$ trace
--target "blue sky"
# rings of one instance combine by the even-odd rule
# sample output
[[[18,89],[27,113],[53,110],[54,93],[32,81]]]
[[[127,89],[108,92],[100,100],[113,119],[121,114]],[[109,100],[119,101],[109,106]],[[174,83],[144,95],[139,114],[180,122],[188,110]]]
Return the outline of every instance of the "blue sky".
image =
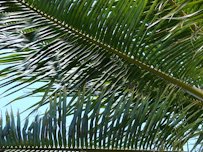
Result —
[[[16,114],[17,114],[18,109],[21,114],[22,111],[21,117],[24,119],[27,115],[28,116],[31,111],[31,110],[26,111],[25,111],[27,109],[28,108],[34,104],[35,102],[39,101],[39,98],[35,97],[28,97],[24,99],[22,99],[18,101],[16,101],[6,106],[6,104],[7,104],[15,98],[20,96],[24,94],[24,93],[29,90],[27,89],[23,89],[18,92],[7,97],[3,97],[3,95],[1,96],[0,101],[0,110],[2,114],[3,119],[6,111],[7,109],[9,113],[11,109],[11,107],[15,115]],[[36,112],[40,114],[44,112],[47,107],[47,105],[45,108],[45,106],[41,108]],[[3,92],[10,86],[2,88],[1,87],[0,92]],[[33,114],[32,114],[30,118],[34,117],[37,114],[35,113]]]
[[[24,113],[21,114],[22,118],[24,118],[30,114],[31,110],[26,111],[24,111],[31,106],[35,103],[41,99],[38,97],[28,97],[24,99],[22,99],[18,101],[16,101],[8,105],[7,104],[14,99],[24,94],[29,91],[30,91],[29,86],[28,88],[21,89],[21,90],[11,95],[5,97],[5,95],[9,92],[5,92],[8,89],[14,85],[18,84],[16,83],[14,83],[12,84],[2,88],[0,88],[0,112],[2,113],[2,117],[4,118],[6,110],[9,112],[11,111],[11,107],[15,115],[19,109],[20,114],[22,112]],[[44,112],[47,107],[43,106],[45,107],[40,108],[37,113],[41,114],[42,113]],[[30,87],[31,88],[35,88],[39,86],[39,84],[35,84],[31,86]],[[0,65],[0,70],[1,70],[7,66],[4,65]],[[1,81],[0,81],[0,84],[4,82],[8,80],[7,78],[5,81]],[[30,118],[34,117],[36,114],[35,112]],[[2,79],[1,77],[0,80],[3,80]],[[4,92],[6,93],[2,94]]]

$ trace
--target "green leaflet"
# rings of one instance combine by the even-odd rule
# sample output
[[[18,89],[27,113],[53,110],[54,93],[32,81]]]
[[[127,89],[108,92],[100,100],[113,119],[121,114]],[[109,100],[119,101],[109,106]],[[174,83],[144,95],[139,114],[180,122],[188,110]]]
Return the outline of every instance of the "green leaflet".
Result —
[[[111,149],[117,147],[117,149],[129,148],[132,149],[144,149],[148,147],[159,150],[161,149],[176,150],[182,147],[185,141],[194,136],[200,136],[197,142],[199,145],[201,137],[199,132],[195,135],[193,133],[202,123],[203,118],[199,118],[195,123],[191,122],[194,115],[202,113],[199,111],[194,111],[192,107],[198,106],[194,103],[185,107],[184,106],[180,112],[180,107],[176,107],[178,108],[176,112],[171,112],[170,107],[175,104],[176,104],[175,99],[172,95],[174,90],[172,89],[169,96],[166,99],[164,94],[168,94],[168,88],[166,88],[164,93],[157,97],[157,102],[152,101],[148,98],[137,96],[133,98],[129,95],[136,92],[127,91],[122,98],[115,98],[115,94],[112,94],[112,98],[102,98],[103,94],[95,100],[93,96],[86,97],[82,94],[86,92],[85,91],[78,94],[79,98],[77,99],[74,97],[69,101],[77,103],[76,109],[68,109],[74,112],[74,116],[69,127],[65,122],[66,116],[67,101],[62,98],[58,100],[54,97],[50,99],[50,109],[46,111],[45,115],[41,116],[37,115],[30,124],[27,117],[22,129],[19,123],[20,118],[18,112],[18,117],[15,119],[12,112],[6,114],[6,124],[2,126],[2,120],[1,123],[2,128],[1,137],[1,148],[8,146],[16,146],[21,149],[24,146],[31,146],[34,148],[38,148],[42,147],[51,149],[54,148],[82,148],[95,147]],[[193,115],[185,117],[188,112],[193,112]],[[19,140],[17,138],[21,133],[23,138]],[[66,95],[66,89],[65,91],[61,94]],[[164,102],[164,100],[170,100],[170,102]],[[17,126],[14,125],[16,120]],[[92,114],[88,117],[88,113]],[[173,141],[177,141],[174,145]],[[101,109],[102,105],[104,110]]]
[[[150,0],[131,0],[127,1],[119,0],[59,0],[1,0],[0,5],[0,51],[0,65],[10,65],[0,71],[1,81],[0,87],[9,87],[2,95],[6,96],[10,95],[39,82],[43,84],[14,99],[10,103],[34,95],[40,95],[41,99],[31,107],[35,110],[46,104],[50,104],[50,108],[46,111],[44,116],[36,116],[34,121],[29,122],[27,117],[25,124],[21,126],[19,113],[16,120],[13,113],[6,114],[6,123],[0,129],[0,148],[7,144],[10,149],[12,145],[19,147],[24,145],[28,146],[49,148],[98,149],[126,149],[141,150],[145,149],[166,150],[182,150],[184,144],[192,138],[198,138],[197,145],[202,143],[201,131],[202,119],[202,63],[202,44],[203,40],[202,33],[202,1],[179,0],[175,1]],[[70,122],[66,121],[69,117]]]

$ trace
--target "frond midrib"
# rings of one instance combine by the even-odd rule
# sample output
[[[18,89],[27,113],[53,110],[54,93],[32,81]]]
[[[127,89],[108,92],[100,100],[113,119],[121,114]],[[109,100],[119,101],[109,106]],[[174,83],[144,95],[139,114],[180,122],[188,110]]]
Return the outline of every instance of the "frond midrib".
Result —
[[[141,62],[139,60],[135,59],[132,58],[118,50],[102,42],[95,39],[87,34],[83,33],[69,25],[56,19],[41,11],[31,5],[30,5],[23,0],[16,0],[19,2],[23,5],[27,6],[28,7],[32,10],[36,12],[40,15],[53,22],[59,26],[64,28],[72,32],[76,35],[83,37],[86,41],[90,42],[102,48],[108,52],[109,53],[117,55],[117,56],[126,61],[137,66],[146,71],[150,72],[159,77],[169,82],[182,89],[194,97],[201,101],[203,101],[203,91],[200,89],[196,87],[190,85],[182,81],[181,80],[171,76],[168,74],[151,66]]]
[[[38,151],[36,150],[45,151],[53,151],[57,150],[64,151],[84,151],[99,152],[159,152],[159,150],[137,150],[121,149],[114,149],[108,148],[110,149],[104,148],[52,148],[54,147],[47,148],[43,148],[31,146],[29,147],[18,147],[20,148],[14,147],[12,147],[2,148],[2,150],[0,146],[0,152],[5,150],[20,150],[24,151],[23,150],[27,151],[28,150],[32,151],[33,150]],[[171,151],[164,151],[163,149],[163,152],[173,152]],[[175,152],[179,152],[177,151],[172,151]]]

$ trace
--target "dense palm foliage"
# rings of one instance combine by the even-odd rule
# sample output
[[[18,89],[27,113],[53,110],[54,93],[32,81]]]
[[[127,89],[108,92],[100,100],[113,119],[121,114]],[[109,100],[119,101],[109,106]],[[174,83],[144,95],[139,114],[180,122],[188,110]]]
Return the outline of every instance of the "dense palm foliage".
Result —
[[[35,88],[13,100],[9,103],[34,95],[40,95],[41,99],[30,108],[36,110],[41,106],[49,103],[50,107],[43,116],[37,116],[30,124],[27,118],[23,125],[19,114],[14,118],[13,112],[6,114],[6,118],[0,118],[0,148],[7,149],[95,149],[105,150],[103,149],[148,150],[168,151],[183,150],[183,146],[192,138],[197,138],[195,146],[200,146],[200,152],[203,139],[203,132],[202,128],[203,122],[203,44],[203,0],[197,0],[87,0],[0,0],[0,64],[7,66],[0,71],[1,81],[0,87],[10,86],[2,95],[9,96],[24,88],[37,84]],[[71,120],[69,125],[67,120]]]

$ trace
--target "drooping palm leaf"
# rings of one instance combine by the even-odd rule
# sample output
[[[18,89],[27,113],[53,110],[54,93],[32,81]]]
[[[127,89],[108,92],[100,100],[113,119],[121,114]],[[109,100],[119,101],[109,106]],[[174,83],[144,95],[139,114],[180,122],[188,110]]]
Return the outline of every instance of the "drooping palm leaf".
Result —
[[[190,19],[177,21],[172,17],[178,14],[184,3],[177,8],[166,8],[162,8],[163,12],[157,9],[156,6],[163,5],[160,1],[149,2],[132,1],[128,3],[120,1],[111,1],[107,3],[106,1],[75,2],[57,1],[52,6],[52,1],[48,2],[44,1],[29,1],[25,4],[24,1],[11,1],[13,7],[4,9],[4,5],[8,5],[10,1],[2,2],[3,11],[2,16],[2,25],[1,29],[8,31],[8,34],[19,33],[24,33],[23,37],[34,42],[27,41],[27,46],[24,38],[21,42],[26,44],[16,49],[21,52],[27,50],[33,55],[25,55],[21,53],[16,58],[16,54],[8,56],[6,61],[4,60],[1,62],[11,62],[15,59],[22,63],[22,58],[27,58],[23,64],[18,65],[18,73],[19,77],[15,78],[14,81],[26,77],[22,74],[19,75],[19,66],[21,66],[20,71],[27,71],[27,69],[35,75],[28,81],[34,81],[40,75],[44,75],[44,79],[48,75],[54,77],[55,74],[58,79],[67,74],[67,70],[82,75],[75,78],[80,82],[89,81],[98,76],[97,71],[94,71],[95,67],[89,67],[95,65],[97,69],[113,60],[120,60],[122,65],[123,60],[129,64],[134,64],[142,69],[154,74],[184,89],[195,96],[202,98],[202,91],[187,85],[189,83],[198,85],[197,81],[203,78],[190,79],[201,72],[202,66],[202,42],[202,37],[198,35],[192,38],[192,33],[189,24],[184,25],[183,23]],[[15,42],[13,45],[13,39],[9,41],[5,38],[2,44],[2,48],[15,48]],[[66,83],[75,77],[69,75],[60,81]],[[201,8],[197,13],[193,13],[194,18],[201,16]],[[98,22],[92,22],[93,18],[99,20],[101,16],[101,30]],[[57,6],[63,8],[62,13],[59,8],[59,14],[55,13]],[[123,13],[125,20],[120,20],[120,13]],[[87,11],[80,18],[80,14],[83,9]],[[116,22],[111,24],[112,20],[119,20],[120,22]],[[111,57],[105,53],[116,54]],[[92,73],[96,73],[94,77],[89,77]],[[114,31],[104,32],[110,28]],[[83,77],[87,78],[83,81],[79,81]],[[172,21],[168,24],[169,16]],[[40,7],[44,7],[43,12],[41,11]],[[198,23],[202,20],[194,20]],[[138,16],[133,19],[132,15]],[[158,13],[151,19],[152,15]],[[122,12],[119,8],[125,9]],[[17,10],[17,15],[13,12]],[[154,22],[157,26],[152,26]],[[198,39],[193,42],[193,38]],[[76,19],[71,19],[72,16]],[[77,20],[77,25],[74,20]],[[106,22],[110,22],[108,25]],[[111,63],[110,65],[116,65]],[[81,12],[73,13],[79,11]]]
[[[74,96],[70,101],[66,101],[66,91],[60,93],[62,99],[57,99],[58,92],[54,98],[50,98],[50,107],[44,116],[36,116],[30,123],[27,118],[23,126],[20,122],[19,112],[15,121],[13,112],[6,114],[6,119],[5,124],[2,125],[2,117],[0,120],[1,124],[0,135],[1,137],[0,142],[1,148],[18,149],[52,150],[56,149],[60,150],[95,149],[100,149],[101,152],[106,149],[119,150],[126,149],[134,151],[143,150],[149,150],[153,149],[158,151],[163,150],[180,150],[188,139],[192,137],[198,136],[199,133],[193,134],[193,130],[195,130],[202,124],[203,118],[199,118],[194,124],[192,119],[197,115],[202,114],[202,110],[198,111],[194,111],[193,108],[196,104],[185,106],[182,105],[185,101],[179,98],[180,104],[176,103],[176,97],[173,97],[173,89],[169,87],[164,90],[164,94],[161,94],[154,99],[137,95],[133,98],[131,94],[137,94],[136,92],[126,91],[120,98],[116,98],[114,93],[108,98],[102,100],[103,93],[96,97],[85,97],[83,93],[78,94],[76,99]],[[67,123],[68,117],[70,114],[71,107],[77,107],[73,112],[73,116],[71,124]],[[170,94],[166,99],[165,94]],[[192,111],[192,115],[187,115]],[[173,105],[178,105],[177,107]]]
[[[128,1],[116,0],[90,0],[86,1],[74,0],[63,0],[59,1],[49,0],[2,0],[0,4],[1,40],[0,46],[2,51],[0,60],[0,64],[12,64],[1,71],[1,76],[6,76],[0,86],[14,85],[6,91],[6,95],[12,94],[25,87],[38,82],[43,82],[44,86],[38,88],[14,100],[20,99],[38,93],[44,93],[42,100],[37,103],[37,107],[47,103],[51,97],[65,87],[67,91],[67,96],[76,96],[79,89],[85,87],[84,98],[80,103],[74,104],[67,108],[74,116],[69,130],[73,135],[69,135],[68,143],[72,146],[110,148],[108,147],[141,149],[152,148],[156,139],[156,149],[181,149],[186,142],[201,125],[202,114],[201,112],[203,96],[202,87],[202,75],[203,53],[202,44],[203,40],[202,33],[202,1],[164,1],[158,0],[150,1],[132,0]],[[159,130],[155,133],[148,135],[150,128],[162,127],[162,120],[177,127],[184,117],[188,127],[179,129],[169,135],[170,127],[158,136]],[[89,131],[89,136],[81,137],[81,133],[77,132],[81,126],[84,133],[87,128],[87,119],[93,128],[93,132]],[[132,111],[139,112],[140,124],[145,123],[147,127],[142,131],[142,125],[135,124],[136,116]],[[159,116],[155,115],[157,109],[166,110]],[[170,92],[165,88],[173,84],[171,95],[166,94]],[[93,108],[92,116],[87,118]],[[94,124],[101,121],[101,125],[98,126]],[[126,120],[133,123],[127,125]],[[151,115],[149,111],[152,102]],[[86,101],[93,101],[93,105]],[[102,108],[103,114],[99,115]],[[188,116],[194,112],[194,116]],[[56,98],[62,97],[58,94]],[[89,142],[94,139],[93,143]],[[163,108],[160,103],[163,103]]]

